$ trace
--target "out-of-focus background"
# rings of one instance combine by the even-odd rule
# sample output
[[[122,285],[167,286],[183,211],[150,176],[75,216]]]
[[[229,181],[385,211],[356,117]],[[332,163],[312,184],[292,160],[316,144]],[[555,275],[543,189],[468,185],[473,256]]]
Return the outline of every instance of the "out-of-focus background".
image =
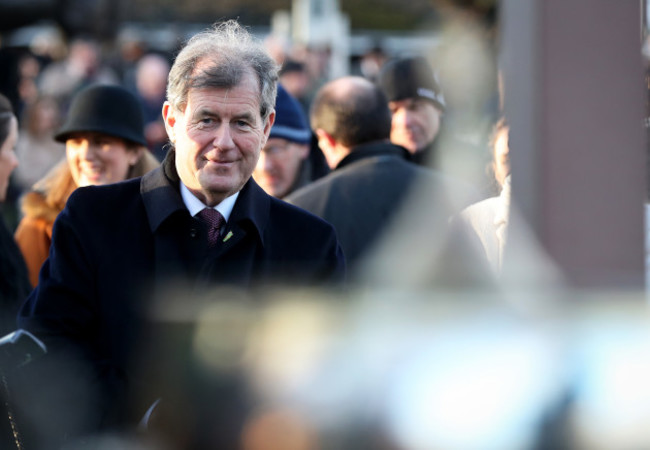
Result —
[[[460,136],[485,146],[491,125],[504,109],[510,122],[513,215],[502,277],[496,287],[458,286],[442,289],[432,281],[446,267],[426,220],[427,193],[416,196],[407,225],[378,250],[367,283],[342,296],[320,292],[270,293],[263,306],[252,308],[238,298],[179,313],[168,305],[160,310],[161,322],[191,324],[194,354],[187,356],[199,371],[223,378],[236,372],[255,394],[260,406],[243,438],[249,449],[375,448],[388,449],[650,449],[650,327],[646,275],[650,253],[647,236],[650,39],[647,0],[312,0],[222,1],[186,0],[0,0],[0,91],[11,99],[24,129],[31,111],[46,103],[33,135],[48,136],[59,124],[69,97],[88,81],[107,81],[132,87],[151,100],[150,148],[159,152],[167,139],[156,124],[167,69],[182,41],[220,19],[237,18],[265,41],[279,62],[285,63],[286,80],[307,110],[311,96],[324,81],[350,73],[374,79],[384,61],[398,55],[423,54],[433,61]],[[452,173],[470,179],[483,176],[484,153],[469,154],[449,148],[443,161]],[[19,219],[16,204],[21,192],[43,174],[16,171],[4,215],[10,221]],[[145,75],[137,76],[141,61],[150,61]]]

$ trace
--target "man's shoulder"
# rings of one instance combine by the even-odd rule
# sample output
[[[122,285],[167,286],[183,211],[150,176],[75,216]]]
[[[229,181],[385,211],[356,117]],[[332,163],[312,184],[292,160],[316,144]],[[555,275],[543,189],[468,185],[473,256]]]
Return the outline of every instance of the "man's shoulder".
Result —
[[[264,232],[264,241],[272,252],[279,251],[284,257],[301,259],[306,258],[316,262],[326,254],[333,258],[339,258],[340,246],[335,229],[330,223],[302,208],[274,198],[270,201],[269,220]]]
[[[140,177],[127,180],[111,184],[94,186],[94,185],[82,187],[75,189],[70,197],[71,199],[73,198],[77,201],[93,200],[96,198],[108,199],[123,195],[131,195],[131,194],[140,192]]]
[[[302,208],[289,203],[284,199],[279,199],[268,194],[260,187],[251,178],[242,190],[234,209],[231,219],[238,220],[244,219],[251,220],[258,227],[260,232],[264,232],[266,228],[276,230],[279,228],[293,230],[297,227],[314,226],[323,221]],[[307,224],[317,224],[315,225],[305,225]]]
[[[329,174],[295,191],[285,198],[287,202],[309,211],[320,217],[325,217],[325,211],[340,203],[342,199],[356,199],[356,201],[362,201],[362,189],[359,188],[359,183],[364,183],[364,176],[337,169]]]
[[[97,186],[89,186],[77,188],[71,195],[67,201],[65,209],[79,210],[83,211],[84,215],[97,214],[103,215],[107,212],[114,214],[118,211],[125,209],[136,202],[140,202],[140,179],[136,178],[113,184]]]
[[[406,155],[408,151],[402,147],[389,143],[364,147],[365,155],[342,167],[338,168],[329,175],[332,184],[356,183],[360,180],[366,181],[376,179],[383,183],[394,182],[410,181],[421,176],[426,177],[435,176],[430,169],[416,164],[409,160]]]
[[[349,165],[336,170],[325,176],[297,190],[289,195],[286,200],[291,203],[300,205],[301,202],[316,198],[335,190],[350,191],[361,185],[366,186],[370,183],[394,184],[399,181],[409,184],[419,178],[438,179],[437,175],[430,170],[412,163],[398,156],[385,155],[374,158],[368,158],[357,161]]]
[[[291,228],[300,227],[302,228],[306,226],[312,231],[315,227],[325,229],[333,228],[332,226],[321,218],[295,204],[272,197],[270,203],[270,213],[272,221],[277,220],[277,221],[289,223]],[[312,186],[308,186],[305,189]]]
[[[345,262],[342,249],[333,226],[319,217],[305,210],[279,199],[271,197],[269,201],[268,220],[263,230],[263,245],[265,256],[269,261],[275,261],[273,271],[278,270],[281,278],[273,278],[277,281],[281,279],[283,270],[288,270],[287,274],[292,282],[306,283],[339,282],[345,280]]]
[[[298,189],[287,196],[284,200],[287,203],[300,206],[300,202],[318,195],[323,192],[329,190],[332,184],[336,183],[337,175],[333,172],[321,178]]]

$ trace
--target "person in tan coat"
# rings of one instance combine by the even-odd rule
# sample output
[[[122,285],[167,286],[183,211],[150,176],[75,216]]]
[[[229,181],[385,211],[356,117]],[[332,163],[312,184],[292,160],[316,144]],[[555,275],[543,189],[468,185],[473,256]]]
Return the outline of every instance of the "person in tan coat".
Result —
[[[28,268],[30,281],[33,286],[38,285],[38,274],[49,253],[55,219],[63,209],[69,196],[76,188],[81,186],[109,184],[140,176],[159,166],[159,162],[146,148],[141,107],[136,98],[122,87],[105,85],[95,85],[79,92],[72,102],[70,112],[62,128],[55,136],[56,140],[66,144],[66,157],[35,184],[32,190],[24,195],[21,206],[23,216],[14,234]]]

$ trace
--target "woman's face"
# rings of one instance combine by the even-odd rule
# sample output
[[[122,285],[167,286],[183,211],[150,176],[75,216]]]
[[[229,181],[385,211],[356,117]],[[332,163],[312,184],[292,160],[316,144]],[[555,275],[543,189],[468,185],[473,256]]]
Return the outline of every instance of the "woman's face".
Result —
[[[9,133],[7,137],[0,147],[0,202],[4,202],[8,188],[10,176],[13,171],[18,165],[18,160],[15,153],[15,147],[18,136],[18,132],[17,121],[15,117],[12,117],[9,124]]]
[[[94,132],[82,132],[71,135],[66,141],[66,155],[73,179],[79,187],[91,185],[101,185],[113,183],[125,180],[129,172],[129,168],[137,162],[139,157],[139,152],[128,149],[126,142],[120,138]]]

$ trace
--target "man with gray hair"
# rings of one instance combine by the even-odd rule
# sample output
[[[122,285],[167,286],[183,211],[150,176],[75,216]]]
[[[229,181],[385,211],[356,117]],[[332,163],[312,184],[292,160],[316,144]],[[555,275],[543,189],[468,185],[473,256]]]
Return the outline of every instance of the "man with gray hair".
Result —
[[[149,298],[168,297],[171,280],[188,287],[182,294],[218,301],[211,288],[226,285],[249,289],[280,283],[297,283],[318,287],[343,280],[345,268],[341,249],[333,228],[324,221],[266,194],[250,177],[273,124],[278,67],[259,42],[235,21],[227,21],[193,37],[178,54],[169,74],[167,97],[162,112],[171,147],[161,167],[139,179],[107,186],[76,189],[54,226],[51,255],[41,270],[38,286],[22,306],[17,323],[43,340],[50,350],[48,370],[39,368],[41,400],[52,399],[39,410],[52,413],[41,421],[49,424],[42,441],[50,448],[70,437],[132,424],[161,393],[143,397],[142,386],[151,387],[157,379],[133,379],[134,362],[152,356],[132,350],[143,346],[144,313]],[[56,379],[68,381],[59,385],[52,382]],[[211,399],[215,405],[224,399]]]

